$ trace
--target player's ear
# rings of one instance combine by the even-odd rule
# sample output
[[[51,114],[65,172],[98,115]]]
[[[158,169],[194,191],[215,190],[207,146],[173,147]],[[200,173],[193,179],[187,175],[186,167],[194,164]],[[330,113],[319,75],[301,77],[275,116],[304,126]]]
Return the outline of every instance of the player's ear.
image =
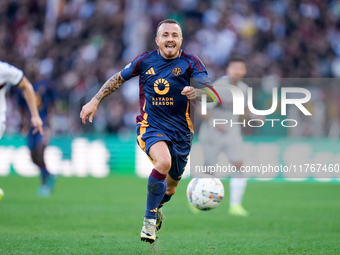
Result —
[[[158,37],[156,35],[155,40],[156,43],[158,47],[159,46],[158,43]]]

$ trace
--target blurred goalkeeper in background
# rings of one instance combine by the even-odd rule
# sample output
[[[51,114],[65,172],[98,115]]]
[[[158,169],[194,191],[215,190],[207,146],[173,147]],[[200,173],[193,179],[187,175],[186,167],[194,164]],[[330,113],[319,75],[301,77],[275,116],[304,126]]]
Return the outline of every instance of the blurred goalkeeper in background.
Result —
[[[156,231],[161,228],[163,218],[162,207],[164,203],[169,201],[174,194],[185,169],[190,151],[193,128],[190,111],[193,106],[190,99],[200,98],[202,90],[192,88],[190,81],[193,77],[196,88],[201,88],[210,83],[206,69],[198,57],[181,50],[182,40],[182,31],[179,23],[174,20],[163,20],[158,26],[155,41],[159,49],[150,52],[146,52],[139,55],[120,72],[114,75],[104,84],[96,95],[92,98],[90,102],[83,106],[80,117],[85,125],[87,118],[91,122],[101,100],[116,90],[127,80],[140,75],[139,82],[140,114],[136,119],[137,141],[142,150],[146,153],[154,165],[148,180],[146,209],[141,234],[141,240],[153,243],[156,239]]]

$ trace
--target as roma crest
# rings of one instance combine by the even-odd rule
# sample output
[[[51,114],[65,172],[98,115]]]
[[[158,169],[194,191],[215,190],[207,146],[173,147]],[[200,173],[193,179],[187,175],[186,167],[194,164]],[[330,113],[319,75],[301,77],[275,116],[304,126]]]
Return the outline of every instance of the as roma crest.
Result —
[[[173,67],[172,73],[174,76],[178,76],[182,73],[182,69],[179,67],[175,67],[174,69]]]

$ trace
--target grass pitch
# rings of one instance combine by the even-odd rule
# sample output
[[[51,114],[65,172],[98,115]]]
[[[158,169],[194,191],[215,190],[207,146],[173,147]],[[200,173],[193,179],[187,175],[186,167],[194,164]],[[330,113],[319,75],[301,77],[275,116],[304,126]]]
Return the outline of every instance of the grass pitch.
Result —
[[[10,177],[0,178],[0,186],[6,193],[0,204],[0,254],[207,254],[340,254],[340,183],[327,183],[305,182],[301,183],[278,181],[267,182],[249,181],[243,206],[252,214],[246,218],[231,217],[227,214],[228,206],[228,181],[224,181],[227,196],[219,207],[211,211],[192,213],[188,205],[185,192],[189,180],[182,180],[176,194],[163,210],[167,218],[159,234],[158,240],[152,245],[140,241],[140,233],[145,208],[146,186],[147,180],[133,177],[114,176],[104,179],[82,178],[58,178],[55,192],[50,198],[40,198],[37,192],[39,180],[34,178]]]

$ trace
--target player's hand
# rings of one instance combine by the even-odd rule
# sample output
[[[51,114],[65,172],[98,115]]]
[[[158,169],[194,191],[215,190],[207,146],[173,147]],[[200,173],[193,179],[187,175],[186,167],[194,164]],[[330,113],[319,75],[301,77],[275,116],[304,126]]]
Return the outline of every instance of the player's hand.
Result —
[[[31,117],[31,122],[34,128],[36,128],[31,132],[34,134],[36,134],[38,131],[42,136],[43,134],[43,123],[40,117],[41,116]]]
[[[189,86],[185,86],[187,87],[184,87],[181,93],[183,95],[187,96],[188,99],[195,99],[196,97],[196,92],[194,88],[195,87]]]
[[[83,124],[86,124],[86,120],[89,119],[89,122],[92,123],[94,114],[96,113],[98,104],[99,102],[97,99],[93,98],[87,104],[83,106],[81,111],[80,113],[80,117],[82,120]]]

